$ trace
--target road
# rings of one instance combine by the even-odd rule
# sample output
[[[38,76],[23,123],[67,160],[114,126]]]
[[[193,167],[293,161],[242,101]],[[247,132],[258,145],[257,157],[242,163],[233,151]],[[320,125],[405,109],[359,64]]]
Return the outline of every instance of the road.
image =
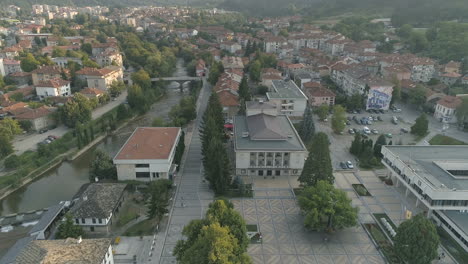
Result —
[[[50,130],[44,134],[39,134],[37,133],[25,135],[20,135],[16,137],[13,141],[13,146],[15,150],[15,154],[19,155],[23,153],[28,150],[34,150],[37,148],[37,144],[45,139],[49,135],[54,135],[60,137],[66,133],[71,130],[62,124],[56,128],[51,130]],[[93,120],[100,117],[120,104],[126,101],[127,95],[127,91],[124,91],[115,101],[111,101],[105,105],[100,107],[96,109],[92,112],[92,116]]]
[[[201,118],[206,108],[211,89],[205,78],[197,106],[197,119],[194,121],[192,129],[188,129],[187,133],[189,144],[183,165],[175,181],[178,187],[168,221],[168,227],[165,232],[161,232],[157,234],[154,258],[150,263],[175,263],[175,258],[173,255],[173,250],[175,245],[178,240],[182,239],[182,231],[184,226],[188,224],[191,220],[203,218],[208,205],[213,201],[214,196],[207,183],[203,179],[202,173],[201,152],[201,142],[199,134],[199,127],[201,122]]]

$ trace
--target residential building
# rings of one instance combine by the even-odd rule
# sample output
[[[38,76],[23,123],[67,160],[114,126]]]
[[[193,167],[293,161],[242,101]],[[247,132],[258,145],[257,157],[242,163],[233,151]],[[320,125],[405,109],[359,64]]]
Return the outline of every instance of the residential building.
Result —
[[[264,41],[265,48],[265,52],[270,53],[279,53],[280,50],[283,45],[287,45],[288,43],[286,39],[282,37],[278,37],[273,36],[266,38]]]
[[[437,101],[435,108],[434,117],[440,121],[440,122],[451,123],[456,123],[457,121],[456,115],[455,115],[457,107],[462,103],[462,99],[460,97],[450,96],[446,96]]]
[[[3,77],[4,76],[19,72],[23,72],[22,71],[19,60],[9,59],[0,59],[0,63],[3,65],[0,65],[0,75],[1,73]]]
[[[100,69],[92,68],[84,68],[77,72],[76,73],[78,78],[85,79],[89,88],[94,88],[99,89],[105,91],[109,88],[114,81],[122,80],[123,76],[123,71],[121,67],[114,66],[110,66],[105,68]]]
[[[36,93],[39,99],[43,101],[46,97],[55,96],[71,96],[71,92],[70,81],[67,81],[60,78],[52,78],[54,79],[44,80],[46,81],[41,81],[35,86],[36,88]]]
[[[205,60],[199,59],[195,67],[196,72],[196,76],[200,77],[204,77],[206,73],[206,65],[204,61]]]
[[[110,232],[112,223],[117,217],[117,215],[125,199],[125,189],[128,184],[118,183],[89,183],[82,186],[74,197],[72,202],[73,204],[70,209],[70,213],[73,217],[75,224],[81,226],[85,232],[107,233]]]
[[[7,101],[7,102],[11,101],[11,97],[16,94],[19,93],[20,93],[23,99],[27,100],[31,99],[34,95],[35,91],[35,88],[32,86],[22,86],[22,87],[12,91],[10,91],[1,95],[0,96],[0,102],[2,102]]]
[[[314,107],[318,107],[325,104],[326,105],[332,106],[335,104],[335,100],[336,96],[332,91],[324,87],[319,83],[315,82],[309,82],[304,84],[304,92],[308,98],[308,101],[310,105]]]
[[[23,120],[32,122],[32,130],[37,131],[51,127],[56,125],[56,120],[50,115],[56,111],[56,108],[52,108],[44,106],[34,109],[26,107],[13,111],[14,116],[16,120],[21,121]]]
[[[221,90],[216,92],[218,96],[219,100],[220,103],[223,108],[223,116],[225,120],[232,120],[234,116],[238,114],[240,105],[239,102],[239,98],[238,93],[234,91],[229,89],[224,89],[226,90]]]
[[[269,89],[270,89],[274,80],[283,80],[282,73],[279,71],[275,69],[271,68],[266,68],[262,70],[261,78],[262,84],[263,85],[269,87]]]
[[[234,141],[235,163],[235,173],[239,176],[262,177],[297,176],[301,174],[308,153],[306,148],[288,117],[284,115],[270,115],[263,113],[246,116],[236,116],[234,120]]]
[[[275,116],[278,115],[277,105],[269,102],[265,102],[262,100],[258,100],[260,101],[247,101],[246,104],[246,116],[250,116],[263,113],[271,116]]]
[[[446,85],[450,86],[451,85],[455,84],[462,76],[462,75],[456,72],[448,72],[440,74],[439,75],[439,80]]]
[[[447,73],[460,73],[460,69],[462,65],[460,62],[451,61],[446,64],[442,66],[442,72]]]
[[[242,49],[242,46],[239,44],[235,42],[231,41],[225,41],[220,44],[220,48],[223,50],[227,51],[232,54],[233,54]]]
[[[81,67],[82,65],[82,60],[78,58],[70,57],[56,57],[51,60],[61,68],[65,68],[67,67],[69,62],[71,61],[80,65]]]
[[[405,189],[405,197],[416,198],[416,206],[422,208],[427,212],[427,216],[432,218],[456,241],[466,250],[468,251],[468,204],[468,146],[458,146],[382,146],[382,153],[383,157],[382,162],[389,171],[389,176],[397,187],[403,186]]]
[[[33,237],[38,240],[42,240],[47,239],[51,236],[54,229],[56,227],[61,223],[60,219],[61,220],[65,214],[66,210],[65,210],[69,202],[63,202],[62,202],[50,207],[44,212],[39,220],[33,227],[29,232],[29,235]]]
[[[95,88],[91,88],[87,87],[83,89],[78,92],[80,93],[89,98],[89,99],[98,98],[104,95],[106,93],[103,91]]]
[[[82,239],[80,236],[78,239],[70,238],[59,240],[35,240],[31,237],[27,237],[19,240],[7,253],[0,261],[3,264],[36,264],[43,263],[58,264],[81,263],[114,264],[113,250],[111,244],[112,240],[108,238],[100,239]]]
[[[306,71],[302,70],[304,71],[300,71],[295,74],[294,75],[294,80],[297,85],[303,90],[304,88],[304,84],[310,82],[320,82],[321,78],[320,79],[320,74],[317,72],[310,72]]]
[[[180,127],[138,127],[133,133],[114,158],[113,161],[117,168],[118,180],[135,180],[148,182],[160,179],[172,179],[177,166],[173,164],[176,147],[178,145],[181,132]]]
[[[396,79],[400,81],[405,80],[410,80],[411,78],[411,71],[407,66],[403,65],[391,65],[393,66],[383,67],[381,70],[382,75],[385,79],[390,80]]]
[[[390,106],[391,101],[393,92],[393,83],[390,82],[378,77],[371,76],[363,79],[365,84],[368,89],[367,96],[366,109],[375,109],[388,110]]]
[[[21,86],[28,85],[32,84],[32,74],[29,72],[17,72],[9,75],[9,77],[16,85]]]
[[[46,81],[52,79],[61,78],[62,76],[62,72],[66,74],[69,72],[68,69],[63,69],[58,66],[39,66],[39,67],[31,72],[32,74],[33,85],[38,85],[40,81]]]
[[[278,113],[286,115],[293,117],[302,117],[306,107],[307,103],[307,98],[306,96],[293,81],[282,81],[276,80],[272,82],[272,91],[266,94],[269,102],[273,103],[277,105]]]
[[[228,69],[239,69],[243,70],[244,69],[244,65],[242,61],[242,58],[238,57],[228,56],[226,56],[222,58],[222,63],[225,70]]]
[[[123,61],[122,56],[119,51],[106,51],[96,55],[94,59],[95,59],[96,63],[101,67],[104,67],[112,65],[117,66],[121,66],[123,65]]]

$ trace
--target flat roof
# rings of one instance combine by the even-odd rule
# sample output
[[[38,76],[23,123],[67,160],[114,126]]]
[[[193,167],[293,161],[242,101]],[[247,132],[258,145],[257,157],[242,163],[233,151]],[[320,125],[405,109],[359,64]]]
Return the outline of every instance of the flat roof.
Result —
[[[172,149],[179,136],[181,128],[179,127],[138,127],[133,133],[114,158],[114,160],[147,160],[168,159]]]
[[[269,116],[269,120],[274,117],[276,123],[275,127],[280,127],[282,134],[287,135],[283,140],[274,139],[252,140],[250,136],[246,137],[243,137],[244,132],[249,132],[248,121],[246,116],[234,116],[234,130],[235,150],[250,150],[279,151],[306,151],[306,148],[302,141],[299,137],[288,117],[284,115],[280,115],[276,116]]]
[[[302,99],[307,100],[307,97],[305,95],[293,81],[273,80],[272,82],[272,86],[275,91],[273,92],[268,92],[267,95],[268,98],[293,99]]]
[[[451,210],[443,211],[441,210],[436,212],[443,214],[447,217],[465,233],[465,236],[467,236],[468,232],[468,215],[467,213],[463,213],[459,211],[455,210]]]
[[[455,177],[446,170],[451,162],[456,170],[459,164],[464,164],[468,163],[468,146],[457,145],[455,146],[383,146],[391,152],[422,178],[426,179],[436,190],[447,189],[468,190],[468,177]],[[444,166],[440,166],[443,162]]]

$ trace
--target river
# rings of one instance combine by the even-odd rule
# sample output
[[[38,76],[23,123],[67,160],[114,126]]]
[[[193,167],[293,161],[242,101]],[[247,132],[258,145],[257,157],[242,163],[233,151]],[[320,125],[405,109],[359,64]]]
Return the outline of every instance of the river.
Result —
[[[16,191],[4,199],[0,201],[0,216],[21,212],[25,212],[48,207],[62,201],[71,199],[81,186],[89,181],[89,168],[93,157],[93,153],[96,148],[104,150],[112,157],[114,156],[125,142],[136,127],[143,126],[150,126],[154,118],[161,117],[166,119],[172,106],[176,105],[183,96],[176,84],[170,84],[166,89],[166,95],[160,100],[152,106],[151,110],[143,116],[136,119],[128,124],[118,132],[118,134],[106,137],[103,141],[82,155],[78,158],[71,162],[64,162],[55,169],[51,170],[38,179]],[[173,76],[186,76],[186,71],[183,65],[183,61],[178,59],[176,70]]]

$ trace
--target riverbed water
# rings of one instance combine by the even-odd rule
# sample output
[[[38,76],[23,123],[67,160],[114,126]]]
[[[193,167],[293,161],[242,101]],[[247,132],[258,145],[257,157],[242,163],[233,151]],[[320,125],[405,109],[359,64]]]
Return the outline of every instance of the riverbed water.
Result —
[[[184,95],[177,87],[177,84],[173,83],[166,88],[166,95],[152,106],[151,110],[143,116],[132,121],[123,128],[115,135],[108,136],[100,143],[73,161],[69,162],[64,162],[56,168],[51,170],[41,177],[16,191],[4,199],[0,201],[0,216],[21,212],[25,212],[45,208],[53,205],[61,201],[70,200],[82,185],[89,182],[89,167],[94,157],[93,153],[96,148],[104,150],[112,157],[116,154],[136,127],[146,126],[150,126],[154,118],[159,117],[166,119],[172,106],[176,105]],[[186,72],[181,59],[177,63],[177,67],[173,76],[186,76]]]

